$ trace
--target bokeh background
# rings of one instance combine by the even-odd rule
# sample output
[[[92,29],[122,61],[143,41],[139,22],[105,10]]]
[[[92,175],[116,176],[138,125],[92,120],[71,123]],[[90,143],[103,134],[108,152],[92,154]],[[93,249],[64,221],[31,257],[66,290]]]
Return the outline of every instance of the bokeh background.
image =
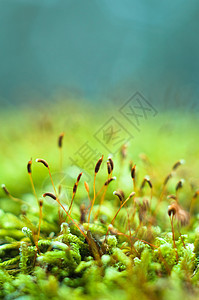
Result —
[[[48,98],[48,101],[55,101],[57,92],[66,95],[71,93],[93,101],[117,99],[124,99],[135,90],[141,91],[157,105],[169,109],[181,105],[183,110],[188,107],[195,109],[199,92],[198,82],[199,76],[199,63],[198,59],[199,47],[199,6],[198,1],[170,0],[166,1],[112,0],[41,0],[0,0],[0,36],[1,40],[0,57],[1,61],[0,76],[0,100],[3,105],[13,104],[17,105],[21,102],[29,102]]]
[[[27,161],[31,158],[43,157],[48,160],[54,173],[59,167],[59,152],[57,146],[57,138],[60,132],[65,132],[65,137],[63,161],[66,169],[70,164],[70,157],[74,158],[77,151],[88,141],[92,149],[107,156],[112,153],[116,160],[120,152],[106,147],[96,138],[96,134],[112,116],[133,137],[128,143],[128,159],[138,163],[141,161],[140,154],[144,153],[149,157],[154,169],[161,166],[160,175],[162,179],[176,160],[185,159],[189,177],[197,186],[198,180],[198,131],[199,61],[198,57],[199,49],[199,1],[170,0],[166,1],[112,0],[0,0],[0,119],[0,182],[5,184],[18,195],[30,190],[26,167]],[[120,113],[120,109],[138,91],[147,101],[148,108],[153,108],[147,116],[141,115],[139,131]],[[46,175],[44,170],[35,166],[35,182],[42,188]],[[81,165],[88,172],[88,168]],[[147,172],[143,168],[143,174]]]

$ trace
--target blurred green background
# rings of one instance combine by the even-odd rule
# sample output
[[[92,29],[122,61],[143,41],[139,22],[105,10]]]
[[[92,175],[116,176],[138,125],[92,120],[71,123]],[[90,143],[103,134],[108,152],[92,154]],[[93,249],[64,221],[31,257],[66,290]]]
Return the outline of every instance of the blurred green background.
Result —
[[[142,121],[139,132],[119,113],[116,106],[105,104],[98,106],[72,99],[68,104],[64,102],[45,106],[41,105],[35,108],[29,106],[23,109],[7,110],[1,115],[0,122],[1,131],[0,136],[1,145],[0,150],[0,182],[5,183],[9,190],[19,196],[25,192],[31,191],[26,166],[29,159],[33,157],[33,178],[42,194],[45,182],[48,175],[46,168],[35,162],[36,158],[47,159],[55,180],[60,171],[60,155],[58,145],[58,137],[61,132],[65,133],[63,141],[63,170],[66,185],[72,187],[81,168],[84,174],[83,180],[93,182],[94,167],[101,154],[104,154],[104,169],[101,173],[101,180],[106,180],[106,158],[111,154],[115,163],[114,175],[119,178],[125,174],[124,181],[128,178],[126,183],[122,181],[122,185],[117,188],[131,187],[129,164],[131,160],[136,163],[139,171],[139,181],[145,175],[155,176],[155,181],[162,183],[165,177],[170,171],[173,164],[180,159],[185,159],[186,163],[182,168],[181,176],[187,180],[187,186],[192,183],[195,189],[199,184],[198,172],[199,164],[198,139],[198,114],[171,112],[159,113],[155,116]],[[95,135],[107,122],[112,115],[133,136],[127,143],[127,157],[121,163],[121,147],[123,143],[119,139],[116,152],[112,144],[97,140]],[[81,158],[79,152],[83,151],[85,143],[91,148],[86,160]],[[143,163],[143,153],[147,158],[148,163]],[[79,103],[74,107],[74,101]],[[111,148],[106,149],[107,145]]]

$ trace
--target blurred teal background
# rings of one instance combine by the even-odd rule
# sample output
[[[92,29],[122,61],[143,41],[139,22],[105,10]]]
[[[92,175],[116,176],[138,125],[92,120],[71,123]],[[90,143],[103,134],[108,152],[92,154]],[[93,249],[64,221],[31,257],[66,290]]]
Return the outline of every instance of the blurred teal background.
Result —
[[[123,103],[128,96],[137,91],[142,93],[159,109],[186,109],[195,112],[198,108],[199,88],[198,84],[199,74],[199,2],[192,0],[188,1],[182,0],[152,1],[128,0],[39,0],[0,0],[0,98],[1,108],[6,105],[15,105],[37,101],[55,101],[60,94],[66,97],[71,94],[81,98],[99,102],[101,99]]]

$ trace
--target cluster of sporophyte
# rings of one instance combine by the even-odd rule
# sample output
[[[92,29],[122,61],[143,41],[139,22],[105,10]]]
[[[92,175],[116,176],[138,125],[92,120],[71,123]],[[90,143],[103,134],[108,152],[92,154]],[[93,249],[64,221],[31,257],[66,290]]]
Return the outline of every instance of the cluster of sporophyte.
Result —
[[[107,191],[116,179],[113,175],[114,169],[114,162],[110,156],[107,160],[107,178],[100,188],[96,189],[96,184],[104,159],[103,155],[97,162],[93,171],[94,177],[92,188],[85,180],[84,185],[88,199],[80,199],[83,203],[76,202],[78,188],[82,177],[82,172],[78,175],[73,187],[71,201],[67,205],[64,201],[61,183],[57,186],[54,182],[49,163],[43,159],[36,159],[36,162],[42,164],[47,169],[52,186],[53,192],[45,191],[41,200],[38,196],[32,177],[32,158],[26,166],[37,207],[24,199],[15,198],[3,184],[2,187],[7,196],[21,205],[21,215],[17,216],[0,210],[0,259],[0,296],[6,299],[15,299],[21,296],[26,296],[30,299],[56,299],[56,297],[66,299],[116,298],[129,299],[139,296],[143,299],[170,299],[173,290],[177,293],[186,293],[187,297],[197,298],[198,283],[199,229],[197,222],[198,218],[195,211],[195,206],[199,191],[195,189],[192,197],[184,192],[187,198],[186,210],[181,202],[181,193],[184,183],[183,179],[177,180],[178,168],[185,162],[180,160],[174,164],[171,170],[162,183],[158,183],[157,176],[153,176],[156,186],[147,174],[140,182],[138,179],[136,165],[130,162],[129,176],[132,180],[131,192],[125,198],[125,191],[119,189],[113,192],[112,199],[108,199]],[[62,146],[64,134],[60,134],[58,141],[60,152],[60,168],[62,168]],[[175,193],[170,195],[168,185],[173,179]],[[121,147],[121,160],[126,158],[126,146]],[[44,201],[45,197],[53,200],[57,205]],[[142,155],[142,159],[147,163],[147,158]],[[182,234],[182,230],[187,234]]]

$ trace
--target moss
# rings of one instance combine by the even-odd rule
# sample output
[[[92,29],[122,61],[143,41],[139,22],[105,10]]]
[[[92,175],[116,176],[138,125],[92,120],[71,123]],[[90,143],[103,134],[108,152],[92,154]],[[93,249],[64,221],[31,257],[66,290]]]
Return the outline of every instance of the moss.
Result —
[[[127,190],[114,193],[111,187],[107,186],[107,193],[105,193],[104,183],[107,178],[107,174],[103,174],[103,167],[98,162],[104,160],[102,156],[97,163],[97,168],[93,168],[95,178],[92,191],[91,185],[85,192],[81,183],[81,173],[75,179],[71,196],[74,201],[66,204],[63,191],[65,186],[59,182],[49,188],[54,190],[54,194],[50,193],[52,202],[38,200],[29,193],[22,196],[22,202],[18,203],[19,214],[0,210],[0,297],[7,300],[14,299],[75,299],[79,300],[102,299],[131,299],[138,298],[146,300],[166,299],[183,289],[185,299],[192,292],[192,299],[197,299],[199,284],[199,239],[197,227],[198,218],[193,215],[190,224],[184,224],[174,215],[171,224],[167,213],[168,201],[167,196],[173,192],[179,179],[176,170],[172,174],[172,184],[165,187],[156,169],[152,170],[152,178],[147,187],[141,185],[143,181],[137,175],[137,171],[128,174],[124,174],[124,158],[119,157],[116,164],[121,178],[118,184],[119,189],[122,182]],[[47,185],[42,184],[42,193],[46,190],[52,182],[50,177]],[[135,196],[132,192],[131,179],[135,180]],[[115,196],[126,194],[126,200],[123,198],[115,200]],[[183,197],[191,198],[191,193],[188,189]],[[176,202],[176,207],[183,204],[180,197]],[[181,207],[181,218],[185,211]],[[109,178],[114,170],[109,170]],[[173,288],[174,292],[165,291]],[[104,202],[100,210],[100,202]],[[90,212],[91,218],[87,217]],[[183,235],[179,234],[182,229]],[[186,226],[181,228],[181,224]]]

